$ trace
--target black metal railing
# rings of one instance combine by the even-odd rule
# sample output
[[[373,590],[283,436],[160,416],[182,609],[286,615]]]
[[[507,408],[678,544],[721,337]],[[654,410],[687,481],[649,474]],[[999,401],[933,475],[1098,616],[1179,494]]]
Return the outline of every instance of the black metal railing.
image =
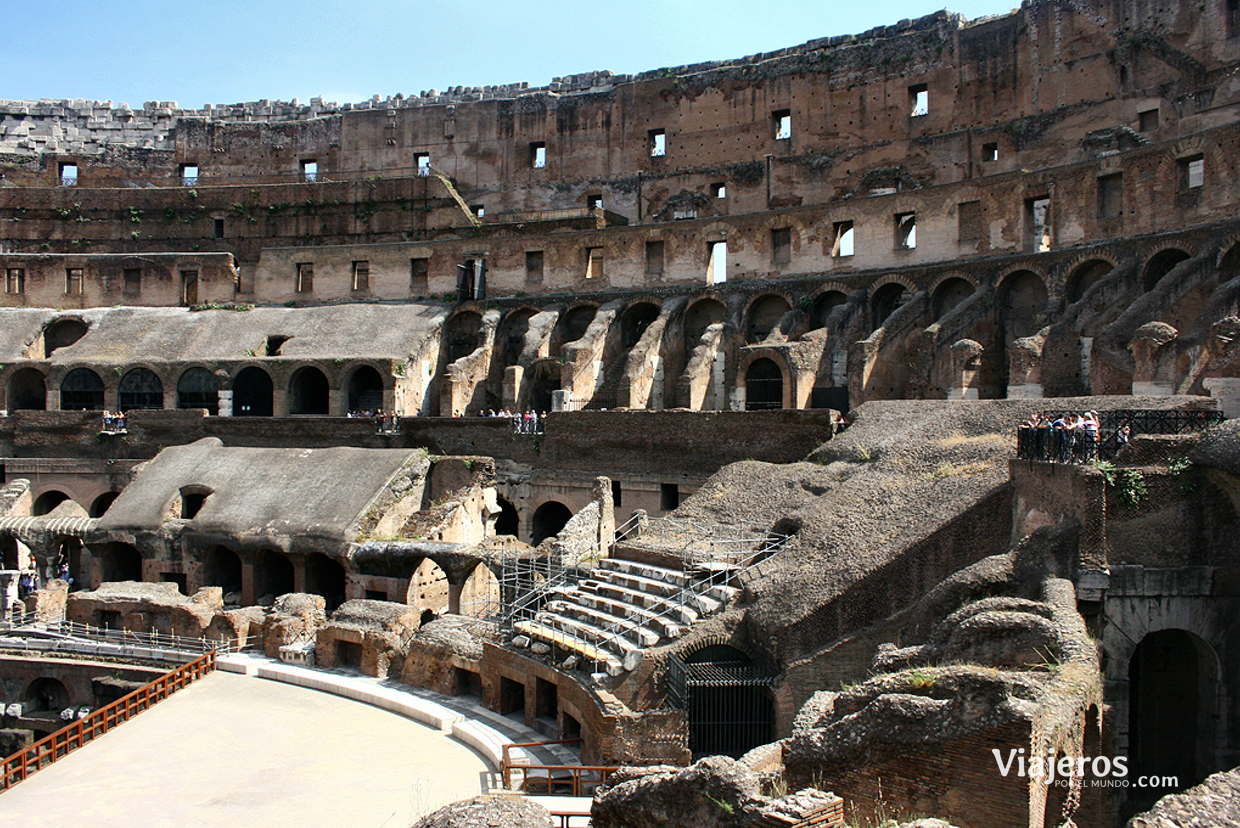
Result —
[[[771,688],[779,676],[777,671],[761,665],[741,662],[710,662],[688,663],[674,653],[669,660],[667,674],[668,701],[671,706],[684,711],[688,720],[690,750],[694,757],[717,754],[738,758],[756,746],[770,742],[774,737],[775,716]]]
[[[1113,460],[1123,446],[1139,435],[1169,435],[1199,432],[1225,419],[1221,412],[1206,410],[1139,410],[1119,409],[1099,413],[1099,427],[1096,434],[1083,428],[1056,428],[1051,425],[1036,427],[1020,426],[1017,430],[1017,458],[1062,463],[1086,463],[1098,460]],[[1045,414],[1048,423],[1059,421],[1069,422],[1085,413],[1078,411],[1052,411]]]

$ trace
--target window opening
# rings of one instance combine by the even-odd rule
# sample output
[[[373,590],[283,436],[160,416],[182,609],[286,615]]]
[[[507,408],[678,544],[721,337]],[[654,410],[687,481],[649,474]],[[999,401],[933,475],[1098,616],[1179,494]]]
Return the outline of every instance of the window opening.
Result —
[[[664,272],[665,258],[665,243],[661,240],[657,241],[648,241],[645,248],[646,256],[646,273],[652,275],[659,275]]]
[[[318,172],[317,165],[317,161],[313,159],[305,159],[300,162],[300,168],[303,179],[306,182],[312,183],[317,181],[317,176]]]
[[[214,237],[218,239],[224,237],[225,225],[224,219],[214,219]]]
[[[773,113],[774,129],[774,136],[775,140],[787,140],[791,138],[791,114],[790,110],[778,110]]]
[[[1028,200],[1026,210],[1032,251],[1037,252],[1048,252],[1051,248],[1051,230],[1049,222],[1050,198],[1044,196]]]
[[[895,215],[896,249],[914,250],[917,246],[916,227],[916,212],[909,212]]]
[[[199,168],[197,164],[183,164],[181,167],[181,177],[182,185],[192,187],[197,185],[199,177]]]
[[[547,164],[547,155],[545,142],[534,142],[530,144],[530,150],[531,164],[532,168],[539,169],[545,168]]]
[[[475,217],[480,218],[485,215],[485,206],[480,204],[476,204],[474,205],[470,205],[470,210],[474,213]]]
[[[11,268],[7,270],[6,279],[6,292],[10,294],[24,294],[24,269],[16,268]]]
[[[1122,212],[1122,195],[1123,189],[1122,174],[1114,174],[1098,178],[1098,214],[1100,218],[1114,218],[1120,216]]]
[[[425,258],[412,258],[410,261],[410,290],[412,295],[417,296],[423,296],[428,292],[429,272],[429,259]]]
[[[850,257],[854,255],[854,221],[842,221],[834,223],[832,256],[837,258]]]
[[[271,335],[267,337],[265,355],[269,357],[280,356],[283,345],[292,337],[281,335]]]
[[[603,199],[601,194],[591,194],[587,196],[587,205],[589,209],[603,209]]]
[[[68,295],[81,295],[83,291],[83,268],[68,268],[66,271],[66,282],[65,293]]]
[[[1156,130],[1160,124],[1160,113],[1158,109],[1151,109],[1143,111],[1138,114],[1138,128],[1140,132],[1148,132]]]
[[[544,252],[540,250],[536,251],[526,251],[525,258],[525,262],[526,276],[525,280],[527,284],[541,284],[543,280],[544,270]]]
[[[983,144],[982,151],[982,160],[986,162],[993,162],[998,160],[999,156],[999,151],[997,142],[992,142]]]
[[[648,131],[649,140],[648,145],[650,157],[660,157],[666,155],[666,132],[662,129],[656,129]]]
[[[296,268],[296,292],[301,293],[308,293],[313,291],[313,263],[297,263]]]
[[[587,263],[585,277],[587,279],[599,279],[603,277],[604,271],[604,249],[600,247],[587,248]]]
[[[771,230],[772,246],[772,259],[774,264],[785,264],[791,262],[791,232],[790,228],[779,228]]]
[[[352,284],[351,286],[353,291],[365,291],[369,289],[369,260],[352,261]]]
[[[430,158],[429,153],[415,153],[414,160],[418,176],[425,177],[430,175]]]
[[[198,271],[194,270],[188,270],[186,271],[181,271],[182,295],[182,304],[186,306],[193,306],[198,304]]]
[[[715,183],[710,185],[710,190],[712,198],[719,199],[726,199],[727,195],[725,183]]]
[[[680,496],[678,484],[674,483],[664,483],[660,485],[660,507],[662,511],[671,511],[679,507]]]
[[[62,163],[60,166],[60,178],[62,186],[75,186],[78,181],[78,165],[71,163]]]
[[[1179,160],[1179,190],[1183,192],[1203,187],[1204,179],[1204,158],[1201,154]]]
[[[135,296],[140,294],[141,286],[141,269],[124,269],[123,274],[123,295],[130,296]]]
[[[920,84],[909,87],[910,117],[920,117],[928,114],[928,88],[926,84]]]
[[[727,245],[726,241],[711,242],[707,279],[707,284],[720,284],[727,282]]]

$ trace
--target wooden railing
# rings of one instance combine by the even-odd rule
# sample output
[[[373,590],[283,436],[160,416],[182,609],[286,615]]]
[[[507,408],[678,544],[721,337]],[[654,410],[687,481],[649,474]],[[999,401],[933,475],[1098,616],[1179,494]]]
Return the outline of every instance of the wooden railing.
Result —
[[[209,673],[215,669],[215,652],[208,653],[164,675],[147,685],[99,709],[6,758],[0,768],[0,792],[7,790],[32,774],[84,746],[89,742]]]
[[[582,796],[585,785],[599,786],[605,783],[608,777],[617,770],[617,766],[551,765],[538,765],[513,762],[510,755],[510,748],[526,748],[557,744],[576,744],[581,740],[556,740],[543,742],[508,744],[503,746],[502,772],[504,787],[512,791],[514,771],[521,774],[519,789],[529,793],[537,793],[544,790],[547,795]]]

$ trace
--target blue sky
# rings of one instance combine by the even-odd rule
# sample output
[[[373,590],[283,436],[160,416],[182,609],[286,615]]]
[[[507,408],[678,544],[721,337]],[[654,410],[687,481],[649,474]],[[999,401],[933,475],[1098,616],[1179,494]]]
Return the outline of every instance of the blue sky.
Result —
[[[456,85],[475,86],[526,81],[537,87],[557,76],[606,69],[622,74],[769,51],[826,36],[857,33],[944,8],[943,0],[874,0],[848,4],[835,0],[639,0],[594,4],[577,0],[467,0],[451,3],[386,0],[216,0],[190,3],[183,0],[125,0],[121,3],[5,0],[4,74],[0,75],[0,99],[82,98],[140,105],[147,100],[176,101],[184,108],[256,100],[322,97],[340,103]],[[1017,0],[957,0],[947,7],[970,18],[1009,12]]]

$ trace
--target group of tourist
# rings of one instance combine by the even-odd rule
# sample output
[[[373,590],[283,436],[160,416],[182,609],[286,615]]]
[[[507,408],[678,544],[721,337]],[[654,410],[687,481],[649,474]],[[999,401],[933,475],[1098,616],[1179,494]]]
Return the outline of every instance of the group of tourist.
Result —
[[[479,415],[484,417],[505,418],[511,420],[514,433],[529,434],[543,433],[544,424],[547,416],[546,411],[541,414],[534,410],[528,410],[523,413],[515,412],[504,409],[497,411],[491,409],[484,412],[480,410]]]
[[[368,419],[375,423],[376,431],[383,434],[399,434],[399,419],[400,415],[395,412],[387,412],[379,410],[352,410],[347,413],[347,418]]]
[[[127,420],[125,412],[112,412],[105,410],[103,412],[103,432],[114,433],[125,432],[127,429]]]
[[[1082,413],[1053,415],[1043,412],[1036,413],[1020,425],[1018,436],[1018,455],[1023,458],[1065,463],[1087,463],[1098,459],[1099,439],[1101,424],[1098,411],[1087,411]],[[1130,435],[1130,428],[1126,423],[1117,430],[1116,439],[1119,444],[1127,443]]]

